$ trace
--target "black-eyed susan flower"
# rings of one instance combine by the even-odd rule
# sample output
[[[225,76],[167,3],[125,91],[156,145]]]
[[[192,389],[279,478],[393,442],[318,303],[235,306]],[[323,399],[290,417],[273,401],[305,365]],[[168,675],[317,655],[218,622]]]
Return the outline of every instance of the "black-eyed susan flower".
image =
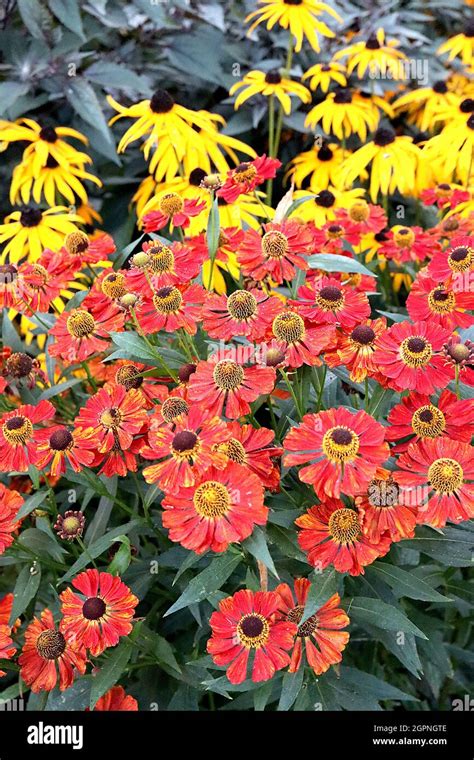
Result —
[[[310,196],[306,190],[295,191],[294,198],[302,201],[290,216],[305,222],[313,222],[316,226],[320,227],[328,222],[336,219],[338,210],[342,208],[348,208],[358,199],[362,198],[365,194],[363,188],[354,188],[346,190],[339,189],[329,184],[327,189],[322,189]]]
[[[441,162],[447,178],[451,179],[457,177],[465,186],[469,186],[470,180],[473,175],[474,127],[474,100],[472,100],[473,112],[464,114],[463,118],[454,119],[444,127],[440,134],[433,137],[425,143],[423,151],[428,159],[433,159]]]
[[[448,62],[453,60],[458,56],[465,65],[471,65],[474,60],[474,18],[470,18],[466,23],[462,31],[453,37],[450,38],[439,47],[437,52],[440,56],[448,52]]]
[[[349,76],[356,70],[358,78],[363,78],[367,73],[372,77],[389,74],[390,78],[396,80],[405,79],[405,74],[401,62],[407,60],[405,54],[397,49],[399,42],[395,40],[386,40],[383,28],[379,28],[376,33],[369,36],[367,40],[358,41],[336,52],[333,60],[347,58],[347,72]]]
[[[373,108],[370,101],[361,97],[347,88],[342,88],[327,95],[326,99],[312,108],[307,115],[304,126],[314,129],[320,122],[323,129],[327,134],[332,133],[337,136],[341,141],[356,133],[362,141],[366,139],[368,131],[375,131],[379,121],[379,111]]]
[[[31,161],[23,161],[14,169],[10,191],[10,203],[15,204],[22,203],[27,204],[31,198],[38,204],[43,196],[49,206],[54,206],[56,202],[62,199],[74,205],[78,198],[84,205],[89,201],[83,181],[93,182],[98,188],[102,186],[101,180],[83,169],[84,164],[75,164],[71,162],[67,165],[60,165],[53,156],[48,156],[45,165],[34,172]]]
[[[345,66],[333,60],[328,63],[318,63],[309,68],[303,75],[303,80],[310,79],[309,84],[311,90],[316,90],[320,88],[322,92],[327,93],[332,82],[336,83],[343,88],[347,85],[347,79],[345,73]]]
[[[309,187],[314,193],[321,189],[325,189],[330,185],[337,185],[340,178],[340,173],[343,156],[343,151],[337,144],[317,140],[312,148],[297,155],[290,163],[285,178],[290,177],[297,188],[301,188],[309,176]]]
[[[46,210],[30,207],[26,207],[21,210],[14,211],[5,217],[4,223],[0,225],[0,243],[7,243],[2,252],[2,261],[8,256],[10,261],[14,263],[27,257],[31,262],[39,258],[45,248],[59,250],[63,243],[65,235],[77,231],[76,225],[83,223],[81,217],[74,213],[70,213],[69,209],[64,206],[54,206]]]
[[[449,107],[455,107],[459,105],[460,101],[460,97],[449,90],[446,82],[441,80],[434,83],[432,87],[417,88],[406,93],[397,99],[393,104],[394,111],[398,113],[407,112],[407,117],[409,122],[414,124],[422,131],[432,130],[439,122],[439,115]]]
[[[343,169],[343,180],[349,183],[359,176],[362,170],[371,164],[370,179],[370,196],[373,202],[376,202],[379,192],[385,195],[392,194],[397,188],[402,193],[410,191],[414,183],[419,152],[419,148],[414,144],[412,138],[408,136],[397,136],[391,128],[380,128],[375,133],[373,141],[369,142],[353,153],[345,162]]]
[[[311,100],[311,94],[305,86],[298,82],[282,75],[277,69],[266,72],[253,70],[244,76],[242,80],[234,84],[231,88],[229,92],[231,96],[241,90],[235,100],[234,107],[236,110],[245,102],[250,98],[257,94],[261,94],[265,97],[275,97],[280,103],[285,114],[289,115],[291,111],[291,94],[297,97],[304,103],[309,103]]]
[[[54,126],[42,126],[30,118],[22,118],[16,122],[0,121],[0,143],[26,142],[30,143],[23,153],[23,161],[31,163],[34,174],[45,165],[49,157],[55,160],[66,169],[70,164],[81,165],[91,162],[88,155],[78,151],[62,138],[71,137],[87,145],[88,141],[86,137],[78,131],[68,127]]]
[[[246,21],[253,21],[248,33],[249,35],[260,24],[266,23],[267,29],[271,30],[277,23],[283,28],[289,30],[296,40],[295,49],[296,53],[301,50],[304,38],[306,38],[315,52],[320,52],[319,34],[325,37],[335,37],[334,32],[319,18],[321,14],[326,13],[339,22],[343,21],[338,13],[329,5],[318,0],[257,0],[262,6],[247,16]]]

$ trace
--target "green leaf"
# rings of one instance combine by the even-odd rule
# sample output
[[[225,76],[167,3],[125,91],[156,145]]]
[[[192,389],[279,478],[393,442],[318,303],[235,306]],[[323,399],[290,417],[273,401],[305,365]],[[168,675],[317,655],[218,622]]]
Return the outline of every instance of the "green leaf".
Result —
[[[90,697],[90,708],[92,711],[98,700],[111,688],[116,684],[128,664],[133,648],[132,640],[125,638],[118,646],[113,649],[111,654],[102,666],[92,682]]]
[[[55,561],[62,562],[63,556],[66,552],[57,542],[55,538],[43,531],[35,527],[24,530],[21,534],[21,543],[27,547],[40,557],[47,559],[53,558]]]
[[[35,597],[41,580],[41,569],[40,565],[31,566],[25,565],[18,576],[13,593],[14,597],[12,608],[8,625],[12,626],[15,621],[26,609],[31,600]]]
[[[239,554],[226,553],[214,559],[201,573],[191,580],[186,589],[177,600],[166,612],[164,617],[176,612],[193,604],[200,602],[209,596],[209,594],[220,589],[241,561],[243,557]]]
[[[38,400],[39,401],[52,398],[68,389],[77,385],[82,382],[81,378],[74,378],[69,380],[62,382],[44,390],[39,397]]]
[[[285,673],[282,680],[282,686],[277,711],[287,711],[292,707],[298,696],[302,687],[304,678],[304,667],[301,666],[296,673]]]
[[[426,582],[406,571],[384,562],[376,562],[367,569],[367,574],[369,581],[371,575],[374,574],[382,579],[393,589],[396,596],[401,597],[403,596],[423,601],[438,602],[452,602],[453,600],[441,594],[434,589]]]
[[[275,684],[270,680],[265,683],[259,688],[253,692],[253,699],[254,709],[256,712],[260,712],[264,711],[266,706],[268,702],[271,697],[274,685]]]
[[[403,322],[408,320],[408,315],[399,313],[377,310],[377,313],[396,323]]]
[[[243,542],[243,547],[249,551],[256,559],[264,564],[277,579],[279,579],[279,577],[272,558],[269,551],[265,534],[261,528],[256,527],[250,537]]]
[[[411,548],[424,553],[448,567],[467,567],[472,566],[474,543],[474,539],[467,529],[446,527],[439,532],[431,528],[424,526],[418,529],[414,538],[403,541],[403,548]]]
[[[207,244],[211,260],[214,258],[218,247],[220,227],[220,220],[218,203],[218,199],[216,197],[213,201],[209,215],[206,236]]]
[[[108,143],[112,143],[113,141],[98,99],[94,90],[90,84],[83,78],[79,77],[75,77],[70,79],[65,91],[67,99],[72,107],[82,119],[100,132]]]
[[[363,627],[365,623],[384,630],[388,630],[412,633],[422,639],[427,639],[427,636],[416,626],[411,622],[401,610],[378,599],[367,597],[354,597],[349,607],[348,612],[349,617]]]
[[[115,88],[133,93],[138,93],[147,96],[151,95],[151,88],[147,78],[136,73],[132,70],[122,65],[102,60],[90,66],[84,73],[88,80],[108,88]]]
[[[300,625],[310,618],[332,595],[336,593],[338,586],[338,574],[333,567],[325,569],[321,574],[315,573],[312,574],[312,583],[308,593],[305,606],[301,620]]]
[[[115,543],[119,536],[124,536],[140,523],[137,519],[123,525],[115,528],[111,530],[96,541],[87,547],[87,552],[83,552],[69,570],[58,580],[58,584],[68,581],[91,562],[91,558],[95,559],[101,555],[110,548],[111,544]]]
[[[29,83],[22,83],[15,81],[6,81],[0,83],[0,115],[5,117],[9,108],[14,105],[19,98],[28,92],[30,87]]]
[[[357,273],[368,275],[372,277],[377,277],[377,275],[355,259],[336,254],[314,254],[307,259],[311,269],[317,269],[329,272],[334,272]]]
[[[84,39],[84,33],[77,0],[48,0],[49,7],[53,14],[60,20],[62,24],[75,34]]]
[[[121,576],[129,567],[131,559],[131,547],[129,537],[122,535],[118,535],[113,543],[119,542],[121,545],[109,565],[107,571],[113,575]]]
[[[47,491],[38,491],[31,496],[27,498],[21,507],[17,515],[17,519],[21,519],[25,517],[38,507],[44,500],[47,497],[48,493]]]

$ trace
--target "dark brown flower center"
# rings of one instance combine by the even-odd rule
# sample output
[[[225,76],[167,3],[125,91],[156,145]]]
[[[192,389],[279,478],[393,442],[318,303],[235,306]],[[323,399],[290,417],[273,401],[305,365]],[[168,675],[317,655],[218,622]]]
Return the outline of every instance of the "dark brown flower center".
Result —
[[[392,129],[384,128],[380,128],[375,132],[374,139],[374,143],[380,147],[384,147],[394,142],[395,140],[395,133]]]
[[[271,70],[266,74],[265,78],[265,82],[269,84],[276,84],[274,85],[281,83],[282,79],[282,78],[278,70]]]
[[[26,353],[13,353],[6,362],[6,373],[13,377],[20,378],[27,377],[33,369],[33,361]]]
[[[315,196],[315,202],[318,206],[326,208],[331,208],[334,204],[336,199],[333,193],[328,190],[323,190]]]
[[[367,345],[371,343],[375,338],[375,332],[370,326],[366,325],[359,325],[352,330],[351,336],[352,340],[362,345]]]
[[[198,167],[192,170],[189,176],[189,184],[198,187],[202,184],[201,183],[207,175],[206,171]]]
[[[440,80],[440,81],[435,82],[435,83],[432,88],[434,92],[439,94],[443,94],[447,93],[448,89],[448,88],[445,82]]]
[[[172,448],[176,451],[180,453],[191,451],[194,447],[198,439],[196,435],[191,431],[183,431],[176,434],[173,439],[172,444]]]
[[[318,159],[323,162],[330,161],[333,157],[333,153],[326,143],[324,143],[319,149],[317,155],[318,155]]]
[[[52,433],[50,437],[50,447],[54,450],[59,451],[63,451],[67,449],[73,442],[73,436],[65,427]]]
[[[20,222],[23,227],[35,227],[40,223],[42,218],[42,214],[40,210],[28,207],[21,212],[20,218]]]
[[[178,373],[179,380],[183,383],[187,383],[192,375],[196,372],[196,364],[192,363],[187,363],[179,368]]]
[[[150,100],[150,109],[155,113],[166,113],[172,110],[174,105],[174,101],[170,94],[166,90],[158,89],[153,95]]]
[[[99,597],[92,597],[87,599],[84,603],[82,611],[83,616],[88,620],[97,620],[103,616],[106,610],[106,605],[103,599]]]
[[[51,143],[55,143],[58,138],[56,131],[53,127],[43,127],[40,132],[39,135],[42,140]]]
[[[341,88],[336,91],[334,99],[334,103],[339,104],[350,104],[352,101],[352,94],[350,90],[345,88]]]
[[[123,365],[117,370],[115,379],[117,383],[124,386],[128,392],[128,390],[140,388],[143,383],[144,379],[135,365],[130,364],[128,365]]]
[[[366,49],[371,50],[376,50],[381,48],[380,44],[375,35],[371,35],[367,40],[365,45]]]

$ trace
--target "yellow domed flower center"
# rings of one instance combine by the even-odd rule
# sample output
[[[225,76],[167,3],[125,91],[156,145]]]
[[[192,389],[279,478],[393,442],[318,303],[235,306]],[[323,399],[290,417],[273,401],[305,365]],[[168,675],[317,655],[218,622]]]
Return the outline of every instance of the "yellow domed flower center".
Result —
[[[123,420],[123,416],[120,410],[116,407],[112,407],[103,411],[100,416],[100,422],[105,428],[115,430],[119,427]]]
[[[175,260],[173,252],[168,246],[161,246],[159,250],[149,249],[149,265],[150,269],[153,273],[160,274],[172,271],[174,267]]]
[[[127,291],[126,286],[126,277],[121,273],[109,273],[103,280],[101,286],[102,293],[107,296],[114,299],[125,295]]]
[[[433,489],[440,493],[445,494],[452,493],[458,489],[463,483],[464,475],[462,467],[457,461],[450,458],[441,458],[433,462],[428,469],[428,479]]]
[[[146,269],[150,263],[150,257],[148,253],[144,251],[140,251],[134,255],[131,260],[131,265],[135,268],[142,270]]]
[[[95,326],[95,321],[92,315],[88,312],[84,310],[77,310],[70,314],[70,315],[67,319],[66,326],[69,333],[76,338],[82,338],[90,336],[94,332]]]
[[[238,183],[249,182],[253,180],[257,174],[257,170],[252,164],[246,163],[242,163],[234,169],[233,177],[234,181]]]
[[[325,455],[332,463],[341,463],[355,458],[359,450],[360,443],[358,435],[352,430],[344,426],[338,426],[330,429],[324,434],[322,442],[322,448]]]
[[[425,438],[435,438],[441,435],[446,430],[446,424],[443,412],[435,406],[428,404],[417,409],[413,415],[411,424],[414,432],[419,436]]]
[[[241,321],[247,320],[257,312],[258,305],[255,296],[249,292],[244,290],[238,290],[230,295],[227,300],[227,308],[231,316],[235,319]]]
[[[298,605],[287,612],[287,620],[297,625],[298,626],[297,637],[306,637],[311,635],[317,628],[319,623],[317,615],[315,613],[303,623],[300,625],[304,610],[303,605]]]
[[[172,192],[166,194],[161,197],[158,203],[159,210],[165,215],[170,217],[177,213],[181,212],[184,208],[184,200],[176,193]]]
[[[230,391],[235,389],[241,385],[244,379],[244,371],[242,367],[233,360],[221,360],[216,365],[213,372],[213,378],[217,386],[222,390]]]
[[[88,249],[89,245],[89,240],[88,236],[84,233],[80,231],[74,231],[76,232],[69,233],[66,237],[64,245],[67,251],[71,254],[76,255],[84,253]]]
[[[401,358],[406,365],[411,368],[419,368],[427,365],[433,356],[432,346],[423,338],[419,336],[404,338],[400,348]]]
[[[48,629],[40,633],[36,641],[36,648],[38,653],[43,659],[52,660],[58,659],[64,652],[66,648],[66,641],[62,633],[53,629]]]
[[[329,519],[329,531],[332,537],[337,543],[346,544],[356,541],[361,532],[361,528],[359,518],[357,514],[354,510],[347,508],[342,508],[334,511]]]
[[[183,299],[181,293],[178,288],[169,286],[160,289],[153,295],[153,303],[157,312],[164,314],[174,313],[178,312],[182,304]]]
[[[127,364],[118,368],[115,377],[117,383],[124,386],[128,390],[140,388],[143,383],[144,379],[141,375],[139,370],[134,364]]]
[[[30,282],[30,286],[35,290],[39,290],[47,284],[49,280],[49,275],[45,267],[37,263],[32,266],[34,276],[40,280],[40,282]]]
[[[268,621],[263,615],[256,613],[250,613],[242,617],[237,626],[237,635],[240,642],[246,649],[256,649],[265,645],[269,637],[270,629]]]
[[[428,300],[428,304],[431,310],[432,311],[438,314],[445,314],[450,313],[456,308],[456,301],[454,293],[451,291],[446,291],[443,286],[438,286],[429,293]]]
[[[345,299],[344,298],[344,292],[335,286],[324,286],[319,292],[316,298],[316,305],[321,309],[328,312],[331,311],[339,310],[343,307]]]
[[[273,230],[264,234],[261,245],[262,245],[262,253],[267,258],[276,259],[280,259],[288,252],[289,246],[287,237],[281,232],[277,230]]]
[[[301,341],[305,335],[304,319],[295,312],[289,311],[281,314],[274,318],[272,329],[276,338],[289,344]]]
[[[6,420],[2,427],[2,431],[4,436],[9,443],[13,445],[23,445],[33,436],[33,424],[29,419],[23,416],[15,416]]]
[[[229,491],[224,485],[216,481],[207,481],[198,486],[193,497],[193,501],[196,512],[201,516],[209,519],[220,518],[228,512],[231,502]]]
[[[448,264],[452,271],[457,272],[463,272],[469,270],[474,262],[474,249],[467,246],[459,246],[452,250],[448,257]]]
[[[71,516],[63,520],[62,528],[66,533],[70,534],[74,534],[82,526],[80,521],[77,517]]]
[[[179,397],[168,397],[163,403],[161,407],[161,411],[163,418],[166,422],[170,423],[182,415],[186,415],[189,411],[189,405],[185,400]]]
[[[352,206],[348,209],[348,214],[351,220],[355,222],[364,222],[368,220],[370,214],[370,210],[369,206],[367,202],[363,200],[359,200],[354,202]]]
[[[398,247],[403,248],[409,247],[414,244],[415,238],[415,234],[412,229],[403,227],[393,232],[394,242]]]
[[[230,460],[239,464],[246,464],[246,454],[245,449],[240,441],[236,439],[232,438],[230,440],[218,446],[218,450],[226,455]]]

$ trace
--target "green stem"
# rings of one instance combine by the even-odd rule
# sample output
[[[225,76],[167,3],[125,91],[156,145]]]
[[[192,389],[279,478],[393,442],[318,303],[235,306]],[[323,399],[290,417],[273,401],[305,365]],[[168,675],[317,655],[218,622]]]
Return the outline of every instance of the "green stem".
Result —
[[[97,566],[94,559],[91,555],[88,549],[85,545],[81,538],[78,535],[76,538],[78,544],[89,560],[95,569],[97,569]]]
[[[158,361],[166,372],[168,376],[172,377],[175,382],[179,382],[177,376],[168,366],[159,353],[156,348],[148,339],[146,335],[142,330],[137,319],[136,314],[134,309],[130,309],[131,316],[136,329],[138,334],[142,337],[145,342],[153,355]]]
[[[325,383],[327,372],[327,365],[324,365],[323,374],[322,378],[320,380],[320,384],[316,410],[319,412],[321,408],[323,392],[324,390]]]
[[[281,367],[280,372],[286,384],[292,398],[298,415],[301,420],[303,416],[302,410],[300,408],[298,400],[295,394],[294,390],[287,374]]]
[[[97,385],[95,381],[90,372],[90,370],[86,361],[81,361],[81,365],[86,373],[89,382],[95,394],[97,391]]]

